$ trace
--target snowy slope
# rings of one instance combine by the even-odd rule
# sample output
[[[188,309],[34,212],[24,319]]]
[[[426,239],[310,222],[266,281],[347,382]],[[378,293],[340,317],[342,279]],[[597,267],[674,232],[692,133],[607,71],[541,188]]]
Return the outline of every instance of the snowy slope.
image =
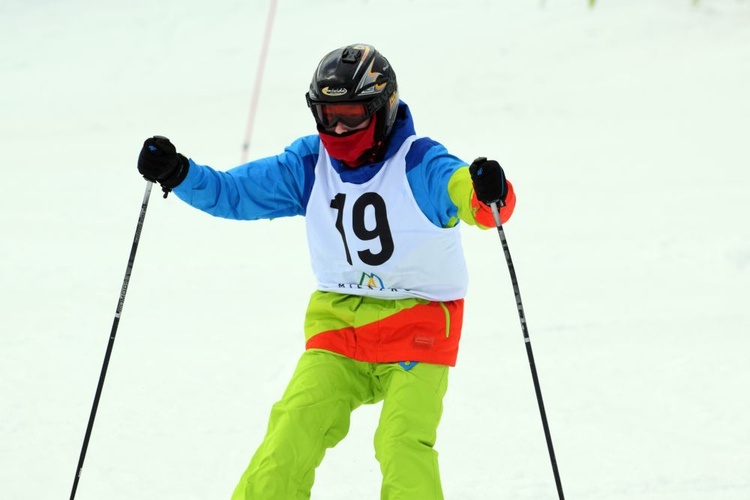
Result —
[[[315,128],[302,98],[316,63],[330,49],[353,42],[373,43],[388,57],[398,74],[402,98],[411,105],[419,133],[437,138],[467,162],[481,154],[499,159],[518,191],[518,209],[506,229],[519,280],[567,499],[745,500],[750,498],[749,339],[750,256],[748,119],[750,112],[750,2],[739,0],[607,0],[589,10],[586,1],[429,0],[281,0],[278,5],[250,156],[269,156]],[[16,500],[68,497],[146,182],[134,170],[142,139],[157,133],[170,136],[182,153],[221,169],[238,164],[269,3],[233,0],[97,2],[90,0],[3,0],[0,7],[0,151],[4,163],[0,204],[0,304],[0,497]],[[264,432],[268,411],[283,389],[303,348],[302,318],[312,285],[301,218],[243,223],[215,219],[153,193],[108,376],[77,499],[227,499]],[[462,350],[452,376],[438,443],[447,499],[557,498],[507,271],[496,232],[463,231],[471,278]],[[379,473],[371,445],[378,406],[357,410],[349,437],[321,465],[313,499],[378,498]]]

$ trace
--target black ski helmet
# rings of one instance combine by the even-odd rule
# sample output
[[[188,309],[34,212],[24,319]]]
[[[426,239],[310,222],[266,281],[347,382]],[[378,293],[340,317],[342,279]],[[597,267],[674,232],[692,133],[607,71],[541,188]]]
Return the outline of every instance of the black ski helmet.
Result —
[[[356,44],[339,48],[326,55],[320,62],[314,73],[306,99],[318,125],[319,119],[314,105],[325,104],[360,102],[364,103],[370,116],[376,115],[375,145],[382,144],[390,133],[397,116],[398,98],[396,75],[387,59],[372,46],[365,44]]]

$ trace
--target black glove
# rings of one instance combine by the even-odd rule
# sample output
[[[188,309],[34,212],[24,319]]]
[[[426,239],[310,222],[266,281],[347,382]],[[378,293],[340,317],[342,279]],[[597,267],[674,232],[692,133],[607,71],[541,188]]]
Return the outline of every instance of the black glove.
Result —
[[[138,170],[147,180],[161,184],[165,195],[184,180],[188,173],[189,163],[185,156],[176,152],[176,147],[164,136],[153,136],[145,141],[139,156],[137,166]]]
[[[477,199],[483,203],[489,205],[494,202],[504,206],[505,199],[507,195],[507,186],[504,171],[497,161],[492,160],[488,160],[484,157],[479,157],[470,165],[469,169]]]

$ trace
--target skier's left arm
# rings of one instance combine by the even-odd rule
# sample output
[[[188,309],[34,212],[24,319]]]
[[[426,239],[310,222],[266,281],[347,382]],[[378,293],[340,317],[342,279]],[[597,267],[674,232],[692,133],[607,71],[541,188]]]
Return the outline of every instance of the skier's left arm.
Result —
[[[460,221],[484,229],[495,227],[495,221],[489,203],[496,200],[503,202],[498,204],[501,222],[506,223],[513,213],[516,201],[515,193],[512,185],[505,177],[502,169],[497,162],[487,160],[481,175],[476,172],[478,166],[476,160],[471,167],[462,160],[452,155],[440,144],[428,138],[421,138],[413,144],[407,159],[407,175],[416,199],[425,214],[432,222],[440,227],[453,227]]]

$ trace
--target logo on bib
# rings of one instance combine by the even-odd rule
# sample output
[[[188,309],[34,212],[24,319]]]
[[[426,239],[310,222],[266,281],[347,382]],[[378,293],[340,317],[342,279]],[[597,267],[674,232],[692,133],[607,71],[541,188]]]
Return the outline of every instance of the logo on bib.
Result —
[[[404,289],[387,287],[379,276],[373,273],[362,272],[360,279],[358,283],[338,283],[338,289],[346,289],[371,290],[379,292],[398,293],[405,293],[409,294],[412,290],[408,289]]]
[[[363,272],[358,285],[381,289],[385,288],[382,279],[375,274],[370,274]]]

